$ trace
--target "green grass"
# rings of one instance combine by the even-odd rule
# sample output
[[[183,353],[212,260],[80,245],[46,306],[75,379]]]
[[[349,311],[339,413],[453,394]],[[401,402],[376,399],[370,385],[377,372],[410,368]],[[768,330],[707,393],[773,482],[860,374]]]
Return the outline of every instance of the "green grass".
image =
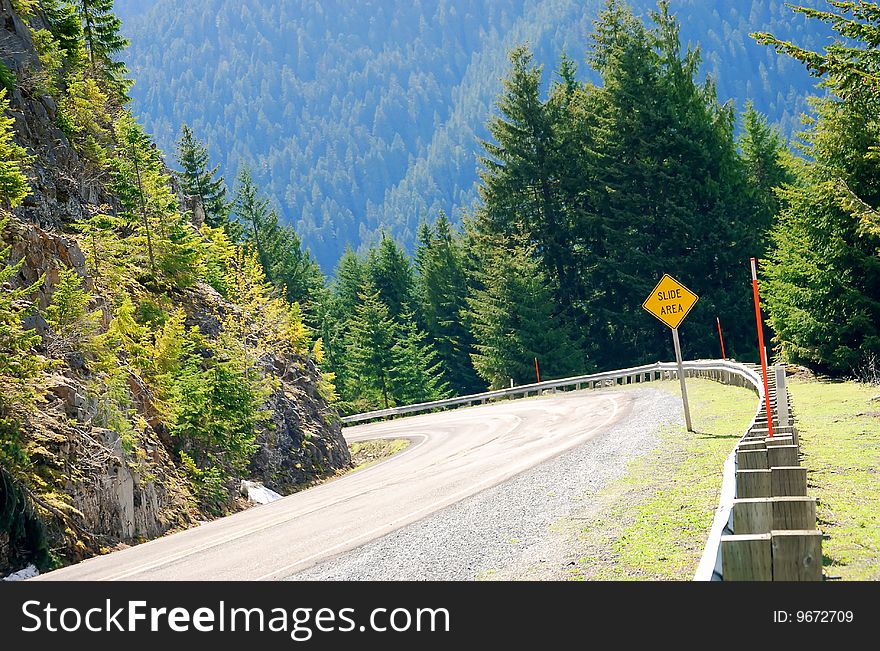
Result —
[[[880,387],[848,382],[799,381],[790,381],[789,386],[804,458],[803,463],[808,469],[808,492],[819,499],[817,515],[819,530],[831,537],[822,543],[826,575],[847,580],[880,580]]]
[[[411,442],[407,439],[380,439],[353,443],[349,447],[353,465],[352,471],[359,470],[373,465],[405,449]]]
[[[578,538],[579,559],[569,572],[572,580],[691,580],[696,569],[713,520],[722,481],[724,462],[751,421],[757,406],[757,398],[751,391],[706,380],[688,380],[688,390],[695,433],[689,433],[682,427],[667,426],[661,433],[661,443],[649,454],[631,463],[626,475],[592,498],[587,515],[579,525]],[[658,382],[650,385],[680,395],[678,382]]]

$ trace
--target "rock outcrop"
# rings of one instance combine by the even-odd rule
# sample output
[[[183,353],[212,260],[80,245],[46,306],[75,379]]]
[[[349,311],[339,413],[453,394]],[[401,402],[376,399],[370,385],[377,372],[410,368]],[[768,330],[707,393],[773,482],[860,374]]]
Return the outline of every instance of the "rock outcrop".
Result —
[[[41,385],[35,412],[23,425],[32,464],[54,480],[54,489],[27,491],[34,507],[43,519],[55,551],[68,562],[123,544],[133,544],[185,526],[202,517],[171,443],[152,407],[149,392],[133,374],[129,382],[131,404],[143,424],[135,451],[120,433],[96,424],[101,397],[89,394],[93,372],[87,355],[73,353],[46,373]],[[87,289],[95,289],[72,226],[81,219],[119,207],[104,178],[89,171],[57,123],[57,108],[52,98],[37,91],[38,85],[27,82],[40,74],[40,65],[28,28],[6,0],[0,0],[0,59],[20,80],[10,95],[11,115],[15,118],[16,138],[34,157],[27,170],[32,192],[13,212],[14,217],[3,238],[13,264],[21,262],[20,272],[12,281],[17,288],[38,284],[33,298],[36,305],[46,308],[62,267],[78,271]],[[310,359],[275,358],[265,370],[277,379],[267,405],[272,417],[257,435],[258,450],[249,469],[250,475],[230,482],[230,504],[241,479],[255,479],[283,495],[351,463],[336,414],[318,391],[320,373]],[[236,308],[205,284],[197,283],[169,298],[187,313],[188,326],[196,325],[208,337],[218,334],[223,312]],[[0,530],[0,575],[20,568],[11,566],[18,557]],[[27,317],[26,325],[45,336],[48,327],[38,312]],[[195,222],[205,218],[196,205],[182,196],[180,205],[191,210]],[[104,313],[102,328],[109,323],[109,311],[95,294],[92,308]],[[41,27],[39,15],[31,20],[36,28]]]

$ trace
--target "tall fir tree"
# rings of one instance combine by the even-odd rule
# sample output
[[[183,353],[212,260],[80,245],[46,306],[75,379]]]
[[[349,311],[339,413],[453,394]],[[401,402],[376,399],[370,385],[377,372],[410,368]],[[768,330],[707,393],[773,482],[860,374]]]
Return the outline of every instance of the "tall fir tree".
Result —
[[[419,329],[412,314],[403,314],[398,332],[399,336],[392,349],[392,355],[394,359],[391,378],[395,400],[398,404],[411,404],[441,399],[449,395],[448,387],[443,378],[444,373],[434,347],[427,340],[427,335]]]
[[[366,284],[359,296],[359,301],[348,325],[346,358],[349,376],[347,386],[349,398],[356,410],[381,406],[386,408],[392,406],[394,398],[392,375],[396,360],[393,348],[398,335],[398,325],[391,316],[388,308],[380,298],[378,290]]]
[[[129,45],[129,41],[120,34],[121,21],[113,12],[113,0],[77,0],[77,8],[82,28],[82,33],[91,71],[94,76],[105,81],[109,89],[113,90],[119,100],[125,101],[129,83],[125,80],[126,68],[124,63],[117,58],[120,52]]]
[[[230,205],[227,201],[227,189],[223,177],[218,174],[219,164],[209,169],[209,157],[206,145],[195,137],[191,129],[184,123],[177,144],[177,159],[181,169],[178,175],[183,192],[197,200],[205,213],[205,222],[213,228],[222,227],[233,236],[229,219]]]
[[[479,279],[481,287],[475,290],[468,299],[471,328],[476,342],[472,356],[475,369],[493,388],[505,388],[512,379],[517,385],[536,381],[535,358],[539,361],[543,380],[587,372],[587,363],[566,323],[561,319],[548,281],[530,246],[523,242],[496,241],[493,249],[486,254],[486,262]]]
[[[436,352],[440,364],[451,388],[458,394],[474,393],[485,388],[485,383],[476,375],[470,355],[473,345],[473,339],[464,321],[463,314],[467,309],[467,299],[469,286],[463,246],[445,214],[441,213],[433,225],[423,224],[419,232],[419,243],[415,254],[416,282],[419,309],[425,329]]]
[[[830,2],[840,13],[798,7],[794,10],[830,24],[842,37],[822,53],[812,52],[766,34],[756,34],[757,39],[803,62],[829,94],[814,101],[818,115],[805,135],[804,159],[794,162],[795,180],[783,188],[784,208],[772,234],[775,247],[766,270],[768,278],[765,291],[770,320],[784,358],[836,374],[876,377],[880,346],[880,174],[880,124],[880,63],[877,59],[880,6],[870,2]]]
[[[380,298],[388,308],[392,318],[401,319],[403,314],[410,311],[415,307],[414,294],[415,283],[412,265],[402,248],[395,240],[383,234],[378,246],[369,251],[367,259],[367,274],[372,285],[379,293]]]

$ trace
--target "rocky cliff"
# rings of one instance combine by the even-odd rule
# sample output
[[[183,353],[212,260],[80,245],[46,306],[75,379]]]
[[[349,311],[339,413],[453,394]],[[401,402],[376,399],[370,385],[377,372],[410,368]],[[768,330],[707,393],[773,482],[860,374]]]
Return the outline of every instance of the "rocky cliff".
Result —
[[[95,364],[87,351],[74,351],[58,361],[45,349],[46,322],[40,309],[28,314],[25,325],[45,338],[36,348],[46,365],[37,382],[36,406],[20,422],[33,482],[14,481],[0,465],[0,576],[34,558],[36,543],[48,548],[56,562],[69,562],[124,544],[140,542],[204,518],[161,417],[154,410],[150,390],[136,374],[129,375],[125,390],[139,428],[134,449],[116,430],[96,423],[101,399],[89,390]],[[8,247],[8,263],[22,265],[3,291],[38,284],[31,300],[42,310],[49,304],[61,269],[74,269],[90,294],[90,309],[101,315],[95,329],[105,331],[111,319],[110,308],[91,278],[75,227],[82,219],[119,208],[105,178],[89,169],[58,124],[56,100],[38,88],[41,69],[31,35],[43,20],[38,13],[24,22],[7,0],[0,0],[0,60],[18,79],[10,94],[10,113],[15,119],[15,138],[33,157],[26,170],[32,193],[14,210],[0,249]],[[263,372],[273,379],[266,405],[270,417],[258,427],[257,448],[245,476],[229,478],[226,510],[237,508],[236,493],[239,479],[258,479],[283,495],[351,464],[337,417],[320,390],[320,373],[312,359],[288,353],[272,355],[263,363]],[[187,326],[197,326],[205,336],[215,336],[221,314],[237,308],[205,283],[197,282],[163,297],[185,311]],[[181,207],[193,204],[187,197],[179,197]]]

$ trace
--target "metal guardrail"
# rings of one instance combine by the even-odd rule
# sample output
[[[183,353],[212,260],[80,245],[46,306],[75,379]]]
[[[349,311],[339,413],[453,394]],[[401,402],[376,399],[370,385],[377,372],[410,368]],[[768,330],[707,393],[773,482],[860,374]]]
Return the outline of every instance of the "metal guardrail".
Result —
[[[530,384],[446,399],[373,411],[341,418],[343,423],[352,423],[486,402],[493,399],[514,398],[553,389],[573,387],[577,389],[624,385],[663,379],[677,379],[677,364],[673,362],[657,362],[652,364]],[[722,580],[722,538],[732,532],[733,510],[737,494],[737,449],[725,461],[719,502],[710,532],[694,580],[699,581]],[[685,377],[703,377],[724,383],[753,389],[758,397],[756,412],[744,435],[745,439],[764,418],[764,388],[761,376],[755,368],[732,360],[700,360],[683,362]]]
[[[483,403],[493,399],[523,397],[546,390],[571,387],[580,388],[584,385],[594,389],[598,382],[600,387],[643,382],[666,378],[672,379],[677,377],[677,366],[675,362],[657,362],[652,364],[561,379],[552,380],[445,399],[371,411],[344,417],[340,420],[345,424],[354,423],[401,415],[431,411],[464,405]],[[763,388],[760,376],[747,366],[733,361],[721,360],[700,360],[684,362],[686,376],[699,372],[729,373],[733,377],[740,377],[758,391],[759,397],[763,398]]]

